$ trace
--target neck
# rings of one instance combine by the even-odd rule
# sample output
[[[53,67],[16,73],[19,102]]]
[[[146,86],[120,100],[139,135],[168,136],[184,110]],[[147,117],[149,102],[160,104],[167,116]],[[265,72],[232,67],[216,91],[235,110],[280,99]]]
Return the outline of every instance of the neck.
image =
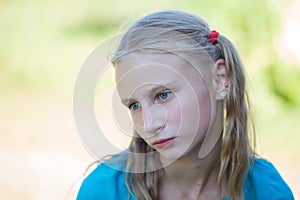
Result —
[[[195,185],[201,186],[201,188],[206,187],[207,183],[212,183],[216,185],[219,171],[220,164],[221,142],[221,136],[217,143],[209,154],[205,158],[199,159],[198,155],[199,149],[196,149],[191,153],[178,159],[169,166],[165,167],[163,171],[163,182],[174,183],[183,186],[187,186],[187,187],[191,186],[195,187]]]

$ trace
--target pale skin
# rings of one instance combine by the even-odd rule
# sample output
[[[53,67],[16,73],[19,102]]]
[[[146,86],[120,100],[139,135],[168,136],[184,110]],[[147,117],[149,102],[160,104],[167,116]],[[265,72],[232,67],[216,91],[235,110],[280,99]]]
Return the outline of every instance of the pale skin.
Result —
[[[191,64],[179,57],[173,54],[152,54],[138,54],[121,62],[116,65],[116,73],[117,89],[122,101],[130,110],[135,129],[138,133],[149,145],[160,153],[162,164],[166,160],[173,160],[172,164],[164,168],[161,179],[160,190],[160,199],[166,200],[187,199],[218,199],[226,194],[219,194],[217,187],[217,181],[219,169],[221,148],[221,136],[210,152],[203,158],[199,159],[198,154],[201,145],[206,134],[214,134],[206,131],[210,130],[214,131],[219,129],[209,129],[211,112],[211,103],[212,99],[210,93],[215,95],[214,101],[218,101],[216,112],[219,115],[223,114],[222,100],[220,96],[221,91],[226,91],[228,84],[225,61],[222,59],[217,60],[210,69],[213,78],[212,82],[213,88],[208,89],[205,83]],[[170,145],[161,147],[156,145],[155,142],[161,139],[172,138]],[[221,121],[217,126],[222,126]]]

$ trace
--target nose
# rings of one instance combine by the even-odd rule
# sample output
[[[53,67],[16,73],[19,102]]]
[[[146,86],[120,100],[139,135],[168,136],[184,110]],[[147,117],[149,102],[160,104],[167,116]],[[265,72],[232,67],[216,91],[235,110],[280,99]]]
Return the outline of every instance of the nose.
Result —
[[[143,117],[144,125],[144,131],[148,133],[152,133],[156,134],[160,133],[163,128],[165,127],[166,117],[166,113],[163,107],[158,105],[153,105],[147,109],[144,109]]]

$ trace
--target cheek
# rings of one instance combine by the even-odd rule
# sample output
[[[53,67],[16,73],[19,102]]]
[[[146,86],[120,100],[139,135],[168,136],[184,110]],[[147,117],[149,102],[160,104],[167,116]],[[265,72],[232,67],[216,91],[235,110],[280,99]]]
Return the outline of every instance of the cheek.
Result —
[[[144,122],[143,121],[143,117],[141,113],[139,112],[135,113],[131,113],[131,117],[133,125],[136,131],[137,130],[139,133],[143,127]]]
[[[177,99],[169,103],[165,105],[164,104],[164,108],[167,112],[165,113],[167,114],[166,117],[168,117],[164,120],[173,124],[180,125],[182,118],[182,110],[181,105]]]
[[[208,129],[210,123],[211,117],[211,99],[209,94],[208,91],[206,92],[204,92],[199,98],[200,117],[200,121],[199,125],[201,129],[206,132]]]
[[[211,114],[211,112],[210,95],[209,95],[208,91],[195,91],[198,92],[196,96],[191,94],[189,95],[185,95],[185,97],[181,99],[181,102],[180,107],[178,110],[178,115],[176,115],[176,120],[180,123],[180,130],[178,131],[182,132],[187,135],[201,135],[205,134],[209,126]]]

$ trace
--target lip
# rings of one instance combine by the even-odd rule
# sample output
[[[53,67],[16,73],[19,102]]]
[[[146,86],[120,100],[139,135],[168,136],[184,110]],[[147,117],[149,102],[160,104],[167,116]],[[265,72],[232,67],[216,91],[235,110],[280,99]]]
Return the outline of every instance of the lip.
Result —
[[[152,144],[156,146],[161,149],[162,148],[164,148],[170,145],[174,142],[175,137],[170,137],[172,138],[167,138],[154,141]]]

